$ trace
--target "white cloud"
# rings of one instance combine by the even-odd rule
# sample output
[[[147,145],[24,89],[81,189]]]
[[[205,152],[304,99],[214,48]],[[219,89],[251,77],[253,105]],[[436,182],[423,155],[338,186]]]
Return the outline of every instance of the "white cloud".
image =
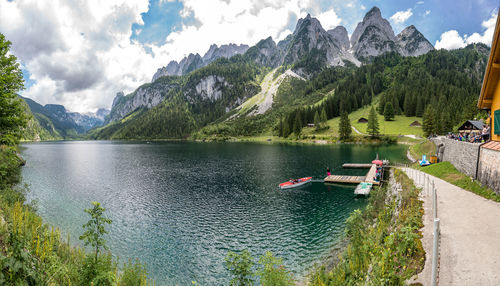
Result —
[[[420,1],[416,2],[417,5],[421,5],[424,4],[424,1]]]
[[[360,6],[361,10],[366,10],[366,6],[362,5]]]
[[[333,9],[330,9],[316,16],[316,17],[320,22],[323,28],[326,30],[332,29],[336,27],[341,23],[341,19],[338,17]]]
[[[144,83],[149,82],[156,69],[167,64],[171,60],[179,60],[188,53],[199,53],[203,55],[212,43],[220,45],[231,43],[252,45],[264,38],[271,36],[276,40],[282,39],[291,32],[289,25],[300,17],[304,17],[307,11],[317,11],[316,7],[312,0],[242,1],[212,0],[182,0],[184,8],[180,14],[184,17],[194,17],[194,25],[185,25],[168,35],[164,45],[143,44],[130,40],[132,24],[143,25],[141,13],[148,12],[148,0],[98,0],[80,1],[62,0],[46,1],[28,0],[10,1],[0,0],[0,31],[13,43],[12,51],[21,61],[30,74],[30,79],[36,83],[21,94],[44,104],[51,103],[63,104],[71,111],[88,111],[103,107],[109,107],[117,91],[131,92]],[[334,11],[323,12],[325,19],[323,25],[330,26],[341,22]],[[145,30],[141,26],[136,33]],[[164,5],[170,0],[163,0]]]
[[[425,17],[429,15],[431,12],[430,10],[426,10],[423,16]]]
[[[487,20],[482,22],[482,26],[486,29],[483,33],[482,35],[476,32],[466,38],[466,40],[468,44],[473,43],[484,43],[489,46],[491,46],[492,41],[496,23],[498,14],[496,13],[492,13],[490,18]]]
[[[397,24],[401,24],[403,23],[413,15],[412,10],[410,7],[408,10],[404,11],[399,11],[397,12],[389,18],[393,21],[393,22]]]
[[[349,8],[353,8],[354,6],[355,5],[351,2],[350,2],[345,5],[345,6]]]
[[[451,30],[446,32],[445,32],[440,36],[440,40],[437,40],[435,46],[436,49],[455,49],[464,47],[466,44],[464,40],[459,34],[456,30]]]
[[[443,33],[440,37],[440,40],[437,40],[435,46],[436,49],[455,49],[464,47],[468,44],[475,43],[483,43],[489,46],[491,46],[492,39],[498,14],[496,13],[492,13],[489,19],[482,22],[483,29],[485,29],[482,34],[476,32],[469,36],[466,35],[462,36],[455,30],[451,30]]]

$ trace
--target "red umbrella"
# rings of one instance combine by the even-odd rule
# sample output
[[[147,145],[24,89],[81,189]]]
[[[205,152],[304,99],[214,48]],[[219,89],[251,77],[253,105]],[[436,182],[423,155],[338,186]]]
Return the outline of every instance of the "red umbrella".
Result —
[[[383,164],[383,161],[381,160],[374,160],[373,159],[372,164],[381,165]]]

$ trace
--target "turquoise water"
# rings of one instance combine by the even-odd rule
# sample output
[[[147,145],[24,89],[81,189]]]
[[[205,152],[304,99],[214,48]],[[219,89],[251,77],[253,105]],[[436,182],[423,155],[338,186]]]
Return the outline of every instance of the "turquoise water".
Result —
[[[107,216],[113,220],[107,239],[110,250],[123,261],[134,257],[146,263],[151,276],[157,280],[157,285],[168,284],[189,285],[194,279],[204,285],[227,285],[229,276],[224,267],[224,258],[229,250],[249,249],[255,258],[269,250],[284,259],[284,264],[299,277],[333,247],[343,233],[345,220],[350,212],[365,205],[367,200],[353,197],[354,186],[330,185],[316,182],[300,188],[281,191],[277,188],[278,184],[292,177],[312,176],[316,179],[323,179],[328,165],[334,173],[363,175],[367,170],[341,170],[343,162],[361,163],[371,161],[377,153],[383,158],[401,162],[405,160],[405,146],[398,145],[388,146],[330,145],[326,146],[235,143],[156,142],[152,143],[95,141],[72,142],[25,143],[22,154],[28,163],[23,168],[23,180],[30,185],[29,199],[37,200],[39,214],[48,222],[70,234],[74,244],[82,233],[82,226],[88,219],[82,209],[90,207],[90,201],[99,201],[106,209]]]

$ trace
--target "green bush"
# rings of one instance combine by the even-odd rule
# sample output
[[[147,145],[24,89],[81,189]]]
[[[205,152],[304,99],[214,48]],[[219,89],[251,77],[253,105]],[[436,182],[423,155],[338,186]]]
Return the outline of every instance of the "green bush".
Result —
[[[123,267],[123,272],[119,281],[118,285],[123,286],[138,286],[147,285],[147,272],[146,267],[137,260],[133,263],[130,259],[127,264],[126,262]]]
[[[355,210],[346,221],[346,235],[349,239],[349,244],[341,256],[339,262],[331,269],[327,270],[324,266],[314,271],[310,278],[310,285],[404,285],[405,281],[422,269],[424,260],[424,251],[420,240],[421,236],[419,230],[422,226],[422,204],[418,199],[419,190],[413,184],[405,174],[396,170],[395,175],[397,182],[401,184],[403,190],[395,197],[388,196],[386,187],[372,190],[368,205],[364,211]]]

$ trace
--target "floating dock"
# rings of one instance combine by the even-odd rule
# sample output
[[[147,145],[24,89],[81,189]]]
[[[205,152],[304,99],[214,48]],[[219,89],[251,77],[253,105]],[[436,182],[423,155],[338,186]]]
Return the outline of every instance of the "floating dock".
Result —
[[[376,185],[380,185],[380,182],[374,180],[375,175],[376,171],[376,164],[344,164],[343,166],[345,165],[350,166],[354,165],[359,166],[355,168],[361,168],[360,165],[367,166],[363,168],[370,168],[366,176],[359,176],[337,175],[333,175],[327,176],[324,180],[325,183],[350,183],[355,184],[364,183],[362,182],[370,183]]]
[[[324,182],[329,183],[347,183],[358,184],[365,181],[366,177],[367,176],[357,176],[339,175],[330,175],[324,179]]]
[[[351,163],[345,163],[341,166],[344,168],[361,169],[365,169],[372,168],[370,167],[374,164]]]

